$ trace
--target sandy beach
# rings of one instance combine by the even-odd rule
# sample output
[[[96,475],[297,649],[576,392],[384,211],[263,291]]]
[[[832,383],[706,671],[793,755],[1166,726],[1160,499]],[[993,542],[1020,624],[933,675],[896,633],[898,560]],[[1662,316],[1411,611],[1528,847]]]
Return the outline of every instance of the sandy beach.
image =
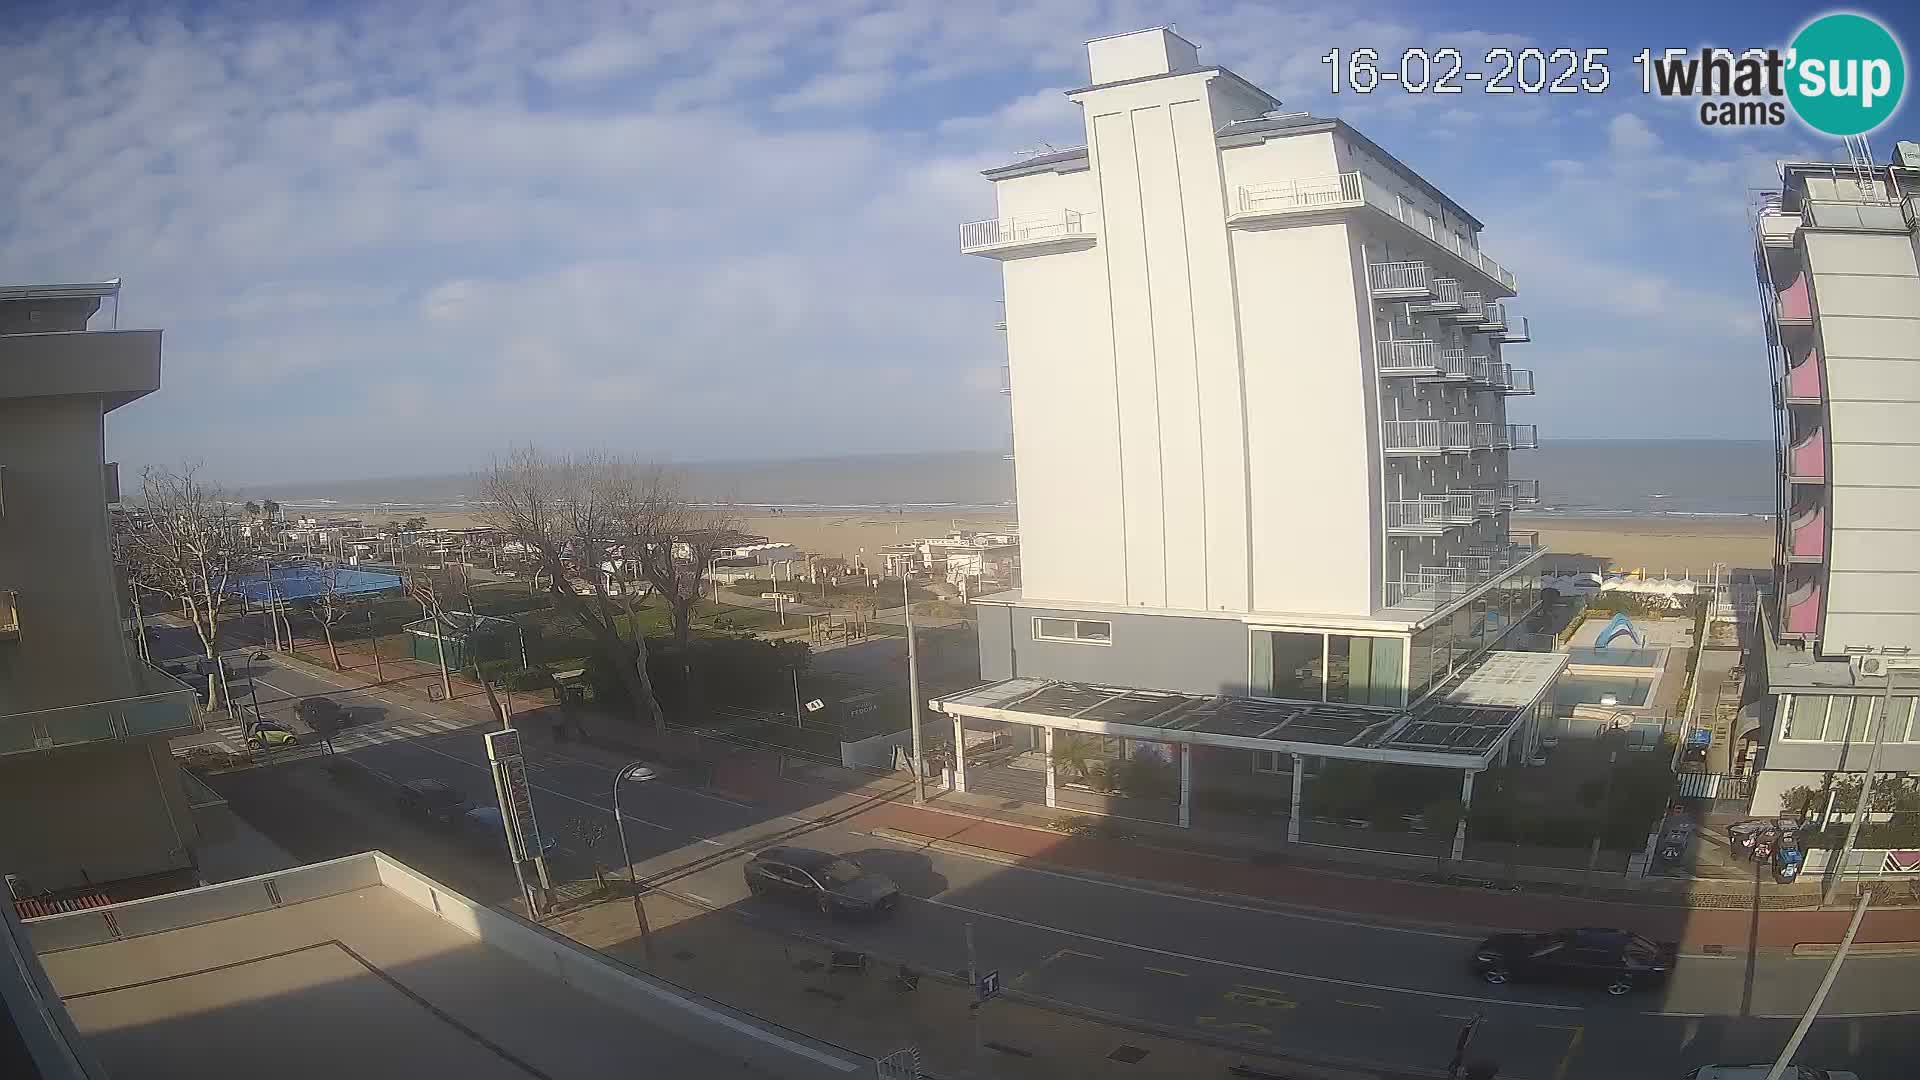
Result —
[[[1764,568],[1771,564],[1773,532],[1770,520],[1747,518],[1577,518],[1514,516],[1514,531],[1538,531],[1542,542],[1556,555],[1600,560],[1619,570],[1643,569],[1652,574],[1707,574],[1716,561],[1734,568]],[[1011,514],[1002,510],[946,513],[866,511],[785,511],[744,513],[740,519],[748,531],[793,544],[806,552],[850,558],[907,540],[944,535],[954,530],[1001,531],[1013,525]],[[452,513],[425,513],[432,527],[462,528],[484,524],[472,515]],[[386,519],[367,517],[369,525]]]

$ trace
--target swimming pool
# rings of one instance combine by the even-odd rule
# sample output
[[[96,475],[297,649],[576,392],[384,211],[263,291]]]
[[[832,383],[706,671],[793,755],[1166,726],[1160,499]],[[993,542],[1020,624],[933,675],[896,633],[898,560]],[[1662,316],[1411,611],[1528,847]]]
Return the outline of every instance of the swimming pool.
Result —
[[[1665,650],[1656,648],[1613,648],[1599,649],[1587,646],[1568,648],[1570,664],[1616,667],[1656,667],[1662,660]]]
[[[1614,697],[1613,704],[1619,706],[1641,706],[1646,705],[1654,680],[1622,676],[1569,674],[1561,677],[1556,683],[1555,700],[1557,705],[1601,704],[1604,697]]]

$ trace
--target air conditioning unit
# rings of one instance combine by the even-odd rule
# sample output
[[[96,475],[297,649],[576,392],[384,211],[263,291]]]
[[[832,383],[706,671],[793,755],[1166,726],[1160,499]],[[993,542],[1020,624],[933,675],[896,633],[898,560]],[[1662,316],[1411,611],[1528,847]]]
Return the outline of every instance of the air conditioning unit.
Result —
[[[1920,672],[1920,656],[1861,656],[1852,658],[1856,675],[1861,677],[1876,678],[1887,677],[1891,672],[1910,671]]]

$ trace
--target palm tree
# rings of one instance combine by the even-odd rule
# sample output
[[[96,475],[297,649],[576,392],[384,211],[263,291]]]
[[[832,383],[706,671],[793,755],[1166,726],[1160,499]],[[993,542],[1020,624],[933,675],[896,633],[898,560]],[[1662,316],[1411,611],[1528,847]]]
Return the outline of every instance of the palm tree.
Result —
[[[249,500],[244,504],[243,509],[250,518],[257,518],[261,512],[261,505],[255,501]]]
[[[268,499],[261,504],[262,509],[267,516],[271,519],[278,519],[281,513],[282,508],[280,504],[276,501]]]
[[[1098,759],[1098,746],[1092,737],[1080,734],[1056,733],[1052,759],[1055,769],[1070,774],[1069,781],[1083,783],[1088,780],[1093,764]]]

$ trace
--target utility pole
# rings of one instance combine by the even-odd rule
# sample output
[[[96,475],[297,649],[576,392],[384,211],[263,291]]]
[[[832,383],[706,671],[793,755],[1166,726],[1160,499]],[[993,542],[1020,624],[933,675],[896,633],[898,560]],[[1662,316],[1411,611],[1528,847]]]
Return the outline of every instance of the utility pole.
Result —
[[[1849,952],[1870,901],[1871,892],[1862,888],[1849,926],[1831,962],[1809,1005],[1781,1053],[1766,1076],[1766,1080],[1780,1080],[1820,1010]]]
[[[1891,701],[1897,672],[1888,669],[1881,705],[1880,717],[1851,821],[1841,850],[1827,868],[1827,878],[1822,898],[1822,907],[1832,903],[1867,812],[1878,760],[1890,722]]]
[[[905,607],[908,673],[909,716],[916,804],[925,803],[925,765],[920,718],[920,692],[917,665],[917,648],[910,593],[910,575],[903,571],[903,600]],[[956,754],[964,752],[964,747],[956,747]]]
[[[975,948],[973,923],[969,920],[964,926],[969,990],[969,1014],[974,1060],[981,1076],[990,1076],[992,1071],[985,1059],[985,1051],[981,1033],[980,1011],[985,1002],[980,995],[980,983]]]

